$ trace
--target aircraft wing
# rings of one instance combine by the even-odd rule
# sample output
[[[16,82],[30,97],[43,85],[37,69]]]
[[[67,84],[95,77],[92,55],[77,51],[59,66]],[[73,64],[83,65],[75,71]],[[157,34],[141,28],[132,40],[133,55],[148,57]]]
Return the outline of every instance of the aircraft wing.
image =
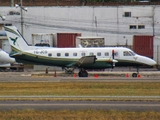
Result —
[[[96,56],[83,56],[85,57],[81,57],[77,62],[73,62],[73,63],[67,65],[67,67],[70,67],[75,66],[79,67],[90,64],[94,64],[96,59],[97,59]]]
[[[76,63],[77,66],[81,66],[90,64],[94,64],[97,58],[95,57],[97,56],[83,56],[85,57],[81,57]]]
[[[96,62],[101,62],[99,63],[103,64],[104,68],[106,65],[106,67],[110,64],[111,65],[116,63],[117,62],[119,61],[109,58],[101,58],[97,59],[96,56],[85,56],[83,57],[82,57],[76,62],[71,63],[67,65],[67,67],[71,67],[75,66],[79,67],[83,67],[86,66],[84,67],[91,66],[95,66],[96,64]]]

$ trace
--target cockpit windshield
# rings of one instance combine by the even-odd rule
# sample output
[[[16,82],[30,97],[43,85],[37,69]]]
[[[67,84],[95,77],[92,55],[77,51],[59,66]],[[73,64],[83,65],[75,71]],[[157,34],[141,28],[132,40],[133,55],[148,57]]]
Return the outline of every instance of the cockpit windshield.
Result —
[[[131,56],[135,56],[135,53],[133,51],[129,51],[130,53],[131,54],[133,55]]]
[[[132,51],[124,51],[123,54],[125,56],[135,56],[135,53]]]

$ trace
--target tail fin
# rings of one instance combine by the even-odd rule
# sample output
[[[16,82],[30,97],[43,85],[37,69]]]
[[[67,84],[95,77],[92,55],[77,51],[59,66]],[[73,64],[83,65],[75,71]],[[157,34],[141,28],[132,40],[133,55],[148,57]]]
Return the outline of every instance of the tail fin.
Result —
[[[7,35],[9,42],[13,51],[18,52],[22,51],[29,50],[29,48],[28,44],[18,30],[15,26],[4,26],[5,31]]]

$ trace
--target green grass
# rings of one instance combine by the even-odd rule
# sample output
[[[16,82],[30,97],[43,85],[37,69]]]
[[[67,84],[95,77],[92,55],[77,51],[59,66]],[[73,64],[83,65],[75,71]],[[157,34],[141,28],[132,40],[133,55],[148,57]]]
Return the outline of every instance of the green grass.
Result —
[[[124,83],[124,82],[99,82],[74,82],[40,82],[17,82],[15,83],[9,82],[7,83],[0,83],[0,95],[46,95],[59,95],[57,96],[63,95],[86,96],[111,96],[109,95],[114,96],[159,96],[160,94],[160,83],[158,82],[130,82],[132,83],[128,82]]]
[[[64,95],[69,95],[78,96],[83,95],[83,96],[87,95],[87,96],[91,95],[96,96],[107,96],[111,95],[116,96],[116,95],[123,96],[159,96],[160,94],[160,83],[154,82],[125,82],[127,83],[121,82],[67,82],[5,82],[1,82],[0,85],[0,96],[11,95],[59,95],[57,96]],[[53,110],[45,111],[30,109],[25,109],[23,110],[8,110],[0,111],[0,119],[5,120],[60,120],[159,120],[160,116],[160,112],[153,111],[133,112],[135,111],[130,112],[124,111],[108,110],[110,111],[102,110],[74,110],[76,111],[68,110]],[[34,98],[33,100],[65,100],[63,99],[56,99],[52,98],[48,99],[43,98],[37,99]],[[26,98],[17,98],[15,99],[10,99],[13,100],[26,100]],[[93,100],[91,99],[81,99],[81,98],[77,100]],[[97,98],[93,98],[94,101]],[[69,100],[74,100],[72,99],[66,99]],[[105,99],[100,99],[103,100],[107,100]],[[145,100],[149,100],[148,98]],[[4,100],[6,99],[2,99],[0,100]],[[31,100],[33,99],[29,99],[27,100]],[[73,99],[76,100],[78,99]]]
[[[0,111],[0,119],[5,120],[159,120],[160,116],[160,112],[152,111],[134,112],[121,111],[111,110],[107,111],[103,110],[79,110],[75,111],[65,110],[61,110],[53,111],[55,110],[47,111],[39,111],[28,109],[29,110],[24,110],[18,111],[20,110],[4,111]]]

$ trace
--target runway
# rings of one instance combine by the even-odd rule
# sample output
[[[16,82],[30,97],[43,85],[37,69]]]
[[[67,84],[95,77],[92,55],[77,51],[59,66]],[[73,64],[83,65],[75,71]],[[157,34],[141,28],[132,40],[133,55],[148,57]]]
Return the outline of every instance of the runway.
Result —
[[[40,77],[24,76],[0,76],[0,82],[160,82],[160,77],[150,78],[134,78],[130,77],[132,78],[120,77],[100,77],[96,78],[92,77],[85,78],[75,77],[77,78],[73,77],[44,77],[46,76]]]
[[[0,110],[21,110],[26,109],[43,110],[83,110],[87,109],[102,110],[117,110],[134,111],[160,111],[160,106],[159,102],[154,102],[136,101],[118,101],[120,102],[114,101],[0,101]]]

